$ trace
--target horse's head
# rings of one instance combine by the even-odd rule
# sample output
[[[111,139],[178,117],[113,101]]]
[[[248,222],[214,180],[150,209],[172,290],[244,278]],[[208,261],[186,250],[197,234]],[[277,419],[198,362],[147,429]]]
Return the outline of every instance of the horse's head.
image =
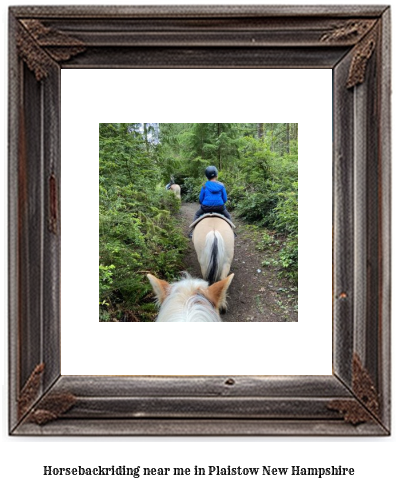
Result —
[[[235,274],[232,274],[226,278],[217,282],[210,286],[206,281],[193,278],[186,274],[181,280],[171,284],[152,275],[148,274],[147,276],[155,293],[160,310],[157,318],[157,322],[220,322],[219,308],[226,303],[226,293]]]

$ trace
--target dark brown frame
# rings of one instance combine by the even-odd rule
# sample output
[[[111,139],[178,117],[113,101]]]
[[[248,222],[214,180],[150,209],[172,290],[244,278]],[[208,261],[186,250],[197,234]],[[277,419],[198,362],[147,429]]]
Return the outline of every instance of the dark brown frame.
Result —
[[[10,7],[9,14],[9,360],[9,430],[11,435],[388,435],[390,431],[390,10],[388,6],[356,6],[335,6],[125,7]],[[326,68],[334,70],[334,131],[333,140],[334,170],[333,299],[333,364],[331,376],[276,377],[272,376],[152,377],[115,377],[61,376],[60,371],[60,148],[60,69],[109,68]]]

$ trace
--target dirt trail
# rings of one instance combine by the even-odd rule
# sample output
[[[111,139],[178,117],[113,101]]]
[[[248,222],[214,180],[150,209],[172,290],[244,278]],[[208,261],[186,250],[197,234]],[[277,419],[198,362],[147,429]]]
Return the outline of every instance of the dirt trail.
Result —
[[[297,292],[288,282],[278,276],[278,269],[274,266],[262,266],[263,260],[272,260],[276,253],[272,251],[261,251],[257,249],[261,233],[255,231],[232,213],[232,217],[236,227],[235,253],[231,271],[235,276],[229,289],[227,313],[222,316],[223,322],[297,322],[298,318],[297,305],[298,305]],[[182,203],[180,213],[183,233],[187,235],[195,213],[199,206],[194,203]],[[201,272],[195,251],[191,240],[185,262],[185,269],[193,276],[201,278]]]

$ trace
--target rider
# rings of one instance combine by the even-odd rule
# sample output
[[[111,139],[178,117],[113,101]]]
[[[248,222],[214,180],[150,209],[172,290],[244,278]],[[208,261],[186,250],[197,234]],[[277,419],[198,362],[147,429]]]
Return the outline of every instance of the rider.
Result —
[[[170,180],[170,181],[165,187],[166,190],[170,190],[171,186],[176,183],[175,182],[173,175],[172,177],[171,175]]]
[[[200,193],[199,200],[201,207],[195,214],[194,221],[198,219],[202,214],[213,212],[222,214],[231,221],[231,217],[225,206],[227,199],[227,194],[224,185],[217,181],[218,172],[216,166],[210,166],[205,169],[205,174],[208,180],[203,186]]]

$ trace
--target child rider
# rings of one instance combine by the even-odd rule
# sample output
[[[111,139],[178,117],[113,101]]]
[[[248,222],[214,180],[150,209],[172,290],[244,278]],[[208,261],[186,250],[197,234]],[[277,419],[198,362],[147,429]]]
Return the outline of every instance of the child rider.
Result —
[[[194,221],[198,219],[202,214],[213,212],[224,215],[227,219],[231,220],[231,216],[227,210],[225,204],[227,201],[227,195],[226,190],[223,184],[217,181],[218,172],[216,166],[210,166],[205,169],[205,174],[208,180],[203,186],[200,193],[199,200],[201,207],[195,214]]]

